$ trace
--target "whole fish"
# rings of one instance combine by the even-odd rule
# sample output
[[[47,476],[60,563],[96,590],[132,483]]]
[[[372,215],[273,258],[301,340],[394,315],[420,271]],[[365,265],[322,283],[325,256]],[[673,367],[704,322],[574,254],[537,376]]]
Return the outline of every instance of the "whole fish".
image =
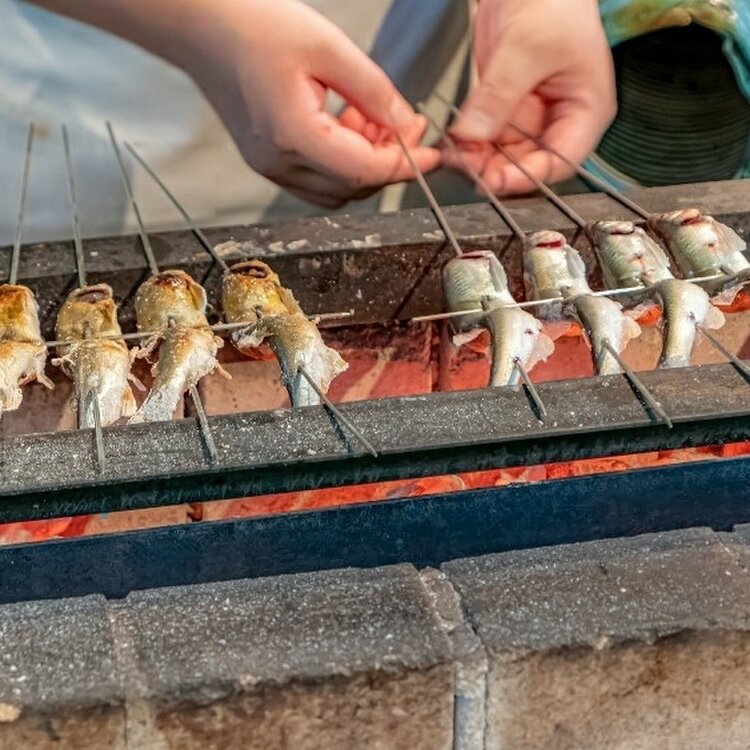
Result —
[[[688,278],[694,278],[724,274],[732,276],[739,275],[737,279],[731,280],[726,286],[721,297],[722,302],[730,303],[750,274],[750,263],[744,255],[748,245],[735,231],[696,208],[692,208],[654,215],[648,223],[666,245],[682,274]],[[718,288],[714,284],[711,289]]]
[[[677,279],[672,275],[668,260],[657,244],[646,233],[631,222],[599,222],[592,226],[592,237],[598,249],[604,270],[605,278],[611,286],[642,286],[649,290],[660,300],[664,313],[665,326],[662,350],[659,364],[661,368],[689,366],[698,324],[710,329],[720,328],[724,323],[724,315],[711,304],[707,292],[695,284],[683,279]]]
[[[135,298],[136,319],[138,330],[155,334],[139,349],[137,357],[149,359],[158,350],[157,359],[152,368],[154,382],[148,395],[130,422],[134,423],[170,420],[185,392],[202,378],[215,371],[230,377],[219,365],[216,355],[224,342],[210,330],[206,315],[207,300],[205,290],[186,273],[180,270],[166,270],[150,276],[140,287]]]
[[[0,286],[0,413],[17,409],[22,401],[22,386],[36,380],[51,390],[54,386],[44,373],[47,351],[41,336],[38,315],[38,305],[31,291],[27,286],[4,284]]]
[[[320,404],[320,398],[301,372],[301,368],[307,372],[323,393],[327,392],[333,379],[346,370],[348,366],[336,351],[325,344],[315,323],[307,318],[291,291],[283,287],[277,274],[266,264],[258,259],[235,264],[225,273],[222,284],[222,306],[227,323],[249,322],[248,327],[233,331],[232,340],[236,348],[245,355],[250,355],[266,341],[278,358],[285,384],[293,407]]]
[[[669,279],[659,283],[657,289],[664,308],[665,327],[663,348],[658,367],[665,369],[690,366],[691,356],[697,332],[697,324],[709,329],[719,329],[725,324],[724,314],[712,304],[706,291],[697,285],[681,279]]]
[[[79,428],[91,428],[95,426],[95,403],[98,407],[103,427],[121,418],[130,416],[135,410],[135,401],[129,381],[134,380],[130,373],[132,359],[124,340],[112,338],[121,335],[112,289],[106,283],[76,289],[67,298],[58,313],[56,324],[56,335],[59,340],[74,342],[58,347],[58,358],[52,361],[74,382]]]
[[[520,362],[528,372],[539,362],[548,358],[555,348],[553,342],[542,330],[541,323],[529,313],[520,308],[512,306],[515,302],[508,288],[507,278],[501,263],[491,251],[481,251],[467,254],[449,261],[443,272],[443,287],[450,312],[486,308],[483,312],[456,318],[456,328],[461,332],[454,337],[454,341],[458,346],[474,338],[479,332],[478,326],[483,325],[489,329],[492,341],[492,363],[490,383],[493,387],[518,383],[519,373],[515,363]]]
[[[540,311],[540,316],[557,323],[565,315],[573,315],[581,322],[588,337],[596,370],[601,375],[616,374],[622,371],[617,361],[607,349],[605,342],[609,343],[618,353],[622,352],[630,341],[640,335],[640,328],[635,321],[623,313],[621,305],[605,297],[594,296],[586,277],[586,268],[578,252],[567,243],[564,236],[556,232],[542,231],[530,236],[524,249],[524,269],[527,294],[530,299],[565,298],[564,302],[545,305]]]

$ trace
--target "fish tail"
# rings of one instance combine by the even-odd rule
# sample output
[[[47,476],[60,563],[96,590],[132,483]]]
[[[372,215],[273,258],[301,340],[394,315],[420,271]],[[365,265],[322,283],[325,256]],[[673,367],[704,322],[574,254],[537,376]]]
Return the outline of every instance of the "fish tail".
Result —
[[[157,389],[152,389],[140,407],[130,419],[129,423],[155,422],[160,421],[168,421],[172,419],[173,414],[179,403],[181,394],[178,389],[165,387]]]

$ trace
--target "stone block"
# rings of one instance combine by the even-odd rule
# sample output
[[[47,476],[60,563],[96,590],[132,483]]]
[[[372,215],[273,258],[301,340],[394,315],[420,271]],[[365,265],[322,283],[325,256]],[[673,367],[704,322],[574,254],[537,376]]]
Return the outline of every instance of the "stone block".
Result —
[[[488,651],[486,747],[531,748],[664,748],[746,747],[750,729],[750,578],[738,554],[711,530],[698,529],[638,537],[513,552],[445,564],[441,568],[459,592],[468,618]]]

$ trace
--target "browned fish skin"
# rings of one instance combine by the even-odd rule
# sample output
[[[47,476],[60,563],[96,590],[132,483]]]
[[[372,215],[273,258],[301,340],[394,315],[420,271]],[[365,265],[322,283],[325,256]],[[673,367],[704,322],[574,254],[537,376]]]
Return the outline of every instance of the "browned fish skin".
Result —
[[[23,400],[21,386],[36,380],[51,389],[53,385],[44,374],[47,352],[41,336],[38,315],[38,306],[33,294],[27,286],[4,284],[0,286],[0,413],[17,409]]]
[[[225,273],[222,284],[222,305],[226,321],[230,323],[248,322],[249,326],[232,332],[232,342],[240,352],[249,355],[267,340],[279,361],[291,402],[295,406],[320,404],[320,398],[301,373],[303,367],[325,394],[333,379],[348,367],[339,354],[325,344],[316,325],[307,318],[291,291],[281,285],[278,275],[264,262],[256,259],[235,264]]]
[[[162,332],[172,325],[182,325],[190,327],[209,326],[205,314],[207,304],[206,291],[186,273],[180,270],[165,270],[148,278],[139,288],[135,298],[135,306],[138,330],[143,331]]]
[[[135,400],[129,384],[131,356],[124,341],[110,338],[120,336],[122,332],[117,317],[117,308],[111,287],[105,283],[76,289],[68,297],[58,313],[56,324],[56,335],[59,340],[75,342],[58,347],[59,358],[52,362],[74,381],[78,414],[78,428],[92,428],[94,424],[93,399],[97,402],[103,426],[110,425],[120,418],[130,416],[135,408]]]
[[[214,335],[209,328],[194,328],[183,326],[173,326],[165,332],[159,344],[158,359],[151,371],[155,379],[153,386],[146,399],[132,419],[131,423],[162,421],[171,419],[184,393],[191,387],[197,384],[199,380],[217,369],[223,373],[216,359],[218,350],[223,345],[223,341]]]
[[[205,290],[187,274],[180,270],[166,270],[152,276],[143,283],[136,294],[135,303],[138,330],[154,332],[154,336],[142,345],[138,357],[148,358],[158,347],[158,358],[152,370],[155,380],[149,395],[130,422],[163,421],[171,419],[180,400],[185,392],[202,378],[216,370],[225,375],[217,360],[218,350],[224,342],[212,333],[205,314],[207,303]]]

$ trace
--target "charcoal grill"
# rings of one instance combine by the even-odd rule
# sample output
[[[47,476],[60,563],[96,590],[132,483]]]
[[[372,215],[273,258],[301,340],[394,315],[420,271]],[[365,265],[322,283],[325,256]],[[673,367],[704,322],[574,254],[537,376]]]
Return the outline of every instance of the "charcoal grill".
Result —
[[[374,458],[328,409],[314,407],[181,419],[165,423],[106,427],[102,431],[104,462],[98,460],[92,430],[6,436],[0,444],[0,522],[33,520],[435,475],[750,440],[750,382],[738,363],[728,362],[681,369],[638,373],[638,380],[615,376],[537,383],[535,387],[483,389],[339,404],[338,408],[378,451]],[[143,586],[408,560],[419,564],[513,548],[698,525],[723,528],[750,520],[747,485],[750,457],[637,470],[254,519],[208,523],[0,549],[0,600],[102,591],[114,595]],[[206,228],[203,234],[213,246],[234,240],[224,261],[255,255],[268,260],[310,315],[352,309],[346,327],[409,321],[444,310],[439,271],[453,254],[429,209],[363,217],[313,218],[279,224]],[[121,302],[123,330],[133,330],[133,293],[149,273],[139,236],[90,239],[82,244],[90,283],[108,282]],[[750,232],[750,182],[740,181],[645,189],[632,194],[637,202],[656,212],[698,205],[745,236]],[[57,308],[76,282],[73,243],[57,242],[23,247],[19,282],[31,287],[40,303],[43,332],[51,340]],[[446,217],[462,247],[493,250],[501,255],[517,299],[521,296],[520,245],[490,205],[446,207]],[[184,269],[204,284],[215,301],[221,271],[191,230],[148,233],[158,266]],[[592,270],[597,267],[592,251],[566,215],[541,198],[510,202],[511,213],[523,230],[559,229],[576,245]],[[571,196],[568,205],[590,221],[631,215],[603,194]],[[1,251],[0,276],[9,274],[10,251]],[[91,566],[92,556],[119,560],[117,566]],[[660,404],[663,413],[652,408],[647,395]]]

